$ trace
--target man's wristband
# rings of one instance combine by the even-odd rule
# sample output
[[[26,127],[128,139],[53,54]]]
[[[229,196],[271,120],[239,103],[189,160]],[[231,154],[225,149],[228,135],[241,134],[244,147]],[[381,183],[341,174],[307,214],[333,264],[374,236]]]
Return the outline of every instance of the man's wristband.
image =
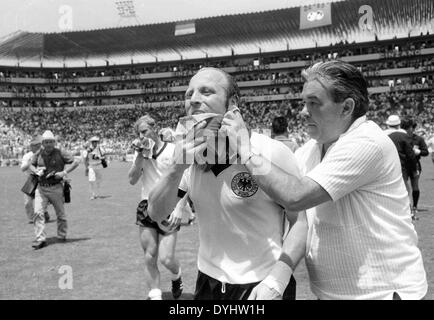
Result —
[[[292,260],[290,256],[284,252],[282,252],[280,257],[279,260],[280,261],[286,264],[290,267],[292,271],[295,270],[296,265]]]
[[[286,288],[289,283],[291,275],[292,275],[293,271],[287,264],[279,260],[275,264],[272,269],[270,273],[262,282],[263,283],[270,288],[276,290],[282,296]]]

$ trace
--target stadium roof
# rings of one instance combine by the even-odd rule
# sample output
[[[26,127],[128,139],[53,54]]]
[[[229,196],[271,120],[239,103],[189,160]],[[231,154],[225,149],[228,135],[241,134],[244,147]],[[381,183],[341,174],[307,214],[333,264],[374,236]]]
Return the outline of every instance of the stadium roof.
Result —
[[[374,40],[376,34],[380,40],[429,32],[433,34],[434,22],[434,0],[354,0],[342,2],[331,3],[331,11],[332,25],[300,30],[300,8],[290,8],[245,14],[231,15],[185,21],[180,28],[195,29],[195,33],[175,37],[175,30],[180,26],[179,22],[164,23],[86,31],[44,34],[40,33],[18,32],[5,39],[0,45],[0,64],[14,66],[19,62],[20,66],[32,66],[39,67],[42,61],[44,67],[83,67],[86,60],[88,66],[103,65],[108,61],[112,64],[123,64],[144,62],[171,61],[209,57],[228,56],[232,54],[242,54],[324,46],[343,40],[361,42]],[[359,25],[360,14],[358,9],[365,4],[371,6],[374,13],[372,30],[362,30]]]

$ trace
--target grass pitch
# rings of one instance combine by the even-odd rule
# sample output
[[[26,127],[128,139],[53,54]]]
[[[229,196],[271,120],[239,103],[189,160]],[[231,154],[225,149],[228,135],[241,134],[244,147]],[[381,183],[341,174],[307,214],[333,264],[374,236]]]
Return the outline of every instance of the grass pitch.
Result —
[[[130,163],[112,162],[104,172],[102,190],[103,199],[90,200],[87,179],[84,175],[83,164],[70,174],[72,181],[72,202],[65,205],[69,227],[67,243],[56,242],[56,222],[50,222],[46,227],[48,246],[35,252],[31,247],[33,236],[33,225],[27,223],[23,202],[23,195],[20,189],[26,179],[18,167],[4,167],[0,169],[0,299],[62,299],[146,299],[148,290],[144,282],[143,269],[143,255],[138,239],[138,228],[135,224],[135,210],[140,198],[140,184],[133,186],[129,185],[127,175]],[[420,219],[415,222],[429,283],[429,289],[426,299],[434,299],[434,166],[430,159],[424,158],[421,180]],[[177,253],[182,265],[184,286],[184,292],[180,299],[192,299],[197,272],[196,257],[198,246],[198,234],[197,225],[182,227],[178,236]],[[297,300],[316,299],[310,290],[306,269],[303,260],[295,273],[297,284]],[[169,272],[160,265],[163,299],[171,299]],[[58,282],[62,280],[62,266],[70,266],[72,271],[72,289],[61,289]],[[55,219],[54,208],[49,207],[50,216]]]

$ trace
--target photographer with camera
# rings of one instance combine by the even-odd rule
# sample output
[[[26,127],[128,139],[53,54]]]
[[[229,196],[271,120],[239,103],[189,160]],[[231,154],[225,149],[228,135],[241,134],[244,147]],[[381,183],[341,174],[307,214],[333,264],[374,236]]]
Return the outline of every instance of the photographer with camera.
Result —
[[[34,154],[41,148],[42,138],[41,136],[36,136],[31,140],[29,148],[31,150],[23,156],[21,165],[21,169],[29,178],[32,173],[29,168]],[[25,210],[28,218],[29,224],[33,224],[34,206],[34,192],[30,195],[25,193],[24,198]],[[48,222],[50,219],[48,212],[44,212],[45,222]]]
[[[68,174],[76,168],[79,164],[70,153],[55,147],[56,142],[53,133],[47,129],[42,136],[42,148],[34,154],[30,167],[31,172],[39,176],[38,186],[35,192],[34,209],[34,227],[36,238],[32,245],[35,250],[40,249],[46,246],[45,221],[44,214],[49,203],[53,204],[57,218],[57,230],[58,240],[62,242],[66,241],[67,229],[67,222],[64,207],[64,180]],[[72,165],[65,170],[65,164],[70,164]]]
[[[102,168],[106,168],[107,164],[104,153],[101,149],[99,145],[99,139],[96,135],[89,140],[89,147],[87,147],[83,154],[84,161],[85,167],[85,175],[88,176],[90,187],[91,196],[90,199],[93,200],[99,197],[99,192],[102,179]]]

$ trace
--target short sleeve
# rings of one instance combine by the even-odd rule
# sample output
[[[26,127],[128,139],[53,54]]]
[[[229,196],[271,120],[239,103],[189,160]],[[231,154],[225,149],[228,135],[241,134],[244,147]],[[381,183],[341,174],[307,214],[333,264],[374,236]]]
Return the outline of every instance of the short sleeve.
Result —
[[[61,150],[61,155],[63,159],[63,160],[66,164],[70,164],[74,162],[74,158],[72,154],[71,153],[64,150]]]
[[[38,152],[34,154],[33,154],[30,161],[31,161],[31,164],[35,167],[39,166],[38,165],[38,160],[39,152]]]
[[[21,164],[24,165],[29,163],[30,162],[31,162],[33,154],[29,153],[27,153],[23,156]]]
[[[331,198],[335,201],[376,179],[379,173],[379,170],[383,156],[382,151],[379,145],[373,141],[365,139],[355,139],[355,140],[334,145],[326,154],[322,162],[305,175],[320,184],[329,194]]]
[[[189,168],[185,170],[180,182],[179,187],[179,189],[185,192],[188,192],[190,183],[190,179],[192,167],[191,165]]]

